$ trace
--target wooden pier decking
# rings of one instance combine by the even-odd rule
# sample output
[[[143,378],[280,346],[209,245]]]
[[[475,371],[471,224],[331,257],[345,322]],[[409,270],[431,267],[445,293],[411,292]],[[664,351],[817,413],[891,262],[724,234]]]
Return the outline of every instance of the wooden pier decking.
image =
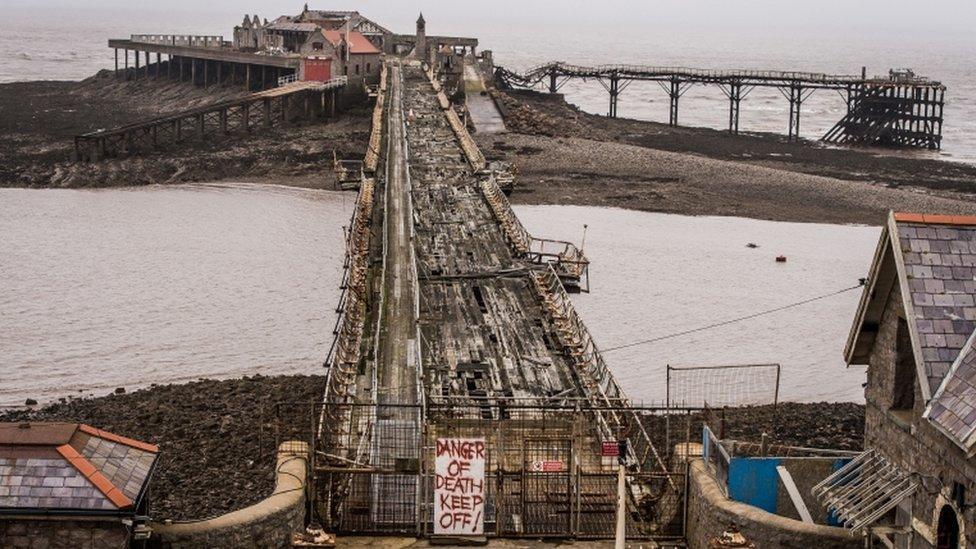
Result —
[[[320,500],[330,528],[337,531],[429,534],[434,463],[429,448],[439,436],[465,436],[485,439],[493,458],[486,468],[490,514],[485,526],[495,535],[611,536],[614,527],[616,461],[602,458],[602,442],[626,439],[629,465],[628,514],[636,535],[675,536],[674,522],[680,515],[682,478],[673,479],[642,422],[607,367],[566,292],[585,277],[587,260],[573,244],[540,240],[528,234],[504,198],[482,156],[433,77],[417,64],[389,61],[376,112],[383,116],[379,167],[374,174],[383,195],[375,194],[373,230],[365,231],[357,220],[354,235],[372,234],[370,275],[357,277],[356,296],[371,294],[365,306],[358,296],[344,316],[337,351],[329,362],[328,386],[321,425],[326,463],[320,466]],[[652,485],[663,506],[647,513],[641,502]],[[349,265],[362,265],[362,245],[350,245]],[[539,472],[531,468],[542,459],[560,464],[557,471]],[[355,219],[363,219],[363,192],[372,192],[372,179],[365,179]]]

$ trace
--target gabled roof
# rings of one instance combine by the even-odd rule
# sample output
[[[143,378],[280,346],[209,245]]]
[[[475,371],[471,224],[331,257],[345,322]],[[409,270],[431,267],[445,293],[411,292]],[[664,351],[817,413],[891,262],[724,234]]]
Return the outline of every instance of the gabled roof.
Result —
[[[308,23],[288,21],[277,21],[265,27],[266,30],[277,31],[304,32],[313,32],[319,29],[319,25],[312,23]]]
[[[959,435],[971,436],[976,424],[975,393],[964,390],[971,371],[964,364],[967,354],[962,351],[971,347],[976,328],[976,217],[892,213],[883,231],[869,278],[870,282],[862,298],[845,353],[848,364],[867,364],[879,325],[891,290],[897,285],[902,297],[923,396],[931,409],[925,414],[938,425],[941,420],[948,422],[941,429],[961,446],[970,447]],[[965,395],[966,400],[952,397],[956,394]],[[933,396],[946,395],[938,403]]]
[[[143,496],[158,454],[158,447],[119,436],[82,424],[58,423],[0,423],[0,513],[41,511],[74,514],[133,513]]]
[[[925,416],[960,447],[972,454],[976,445],[976,330],[972,335],[926,410]]]
[[[341,42],[344,35],[349,46],[349,52],[352,54],[378,54],[382,52],[360,33],[355,31],[346,32],[339,30],[323,30],[323,34],[334,46],[338,46]]]

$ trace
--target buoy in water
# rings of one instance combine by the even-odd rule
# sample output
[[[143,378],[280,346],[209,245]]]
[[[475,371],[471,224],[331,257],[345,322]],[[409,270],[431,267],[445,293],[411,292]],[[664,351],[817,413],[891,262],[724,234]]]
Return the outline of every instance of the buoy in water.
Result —
[[[776,258],[776,262],[779,263],[785,263],[787,262],[787,258],[785,255],[781,255],[777,257]]]

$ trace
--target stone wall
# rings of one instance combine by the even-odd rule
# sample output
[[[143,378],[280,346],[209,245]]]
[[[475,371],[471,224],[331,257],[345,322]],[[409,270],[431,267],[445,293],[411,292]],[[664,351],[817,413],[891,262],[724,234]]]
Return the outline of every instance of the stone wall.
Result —
[[[118,521],[53,520],[39,517],[35,520],[26,517],[15,519],[0,518],[0,547],[14,549],[22,548],[71,549],[98,549],[108,547],[127,547],[129,537],[126,527]]]
[[[915,408],[909,412],[895,413],[890,411],[895,392],[894,383],[898,319],[905,314],[900,293],[896,285],[889,299],[872,352],[867,374],[866,405],[866,448],[874,448],[907,472],[916,472],[922,474],[922,484],[913,497],[913,525],[918,533],[915,537],[913,548],[925,548],[934,546],[939,514],[944,505],[948,505],[956,512],[965,541],[959,546],[976,547],[976,509],[969,507],[963,514],[951,500],[953,482],[964,486],[967,503],[976,499],[976,460],[967,458],[963,451],[922,417],[925,405],[917,375],[915,379]]]
[[[844,529],[807,523],[769,513],[755,507],[729,500],[702,460],[697,458],[690,463],[687,534],[688,546],[692,549],[707,549],[710,540],[720,535],[731,523],[735,523],[744,535],[762,549],[784,548],[807,549],[855,549],[863,547],[862,539],[854,536]]]
[[[274,493],[266,499],[250,507],[209,520],[193,522],[165,524],[153,524],[153,546],[172,549],[201,547],[216,548],[263,548],[291,547],[292,533],[304,530],[306,492],[308,474],[309,446],[303,442],[285,442],[278,451],[276,487]]]

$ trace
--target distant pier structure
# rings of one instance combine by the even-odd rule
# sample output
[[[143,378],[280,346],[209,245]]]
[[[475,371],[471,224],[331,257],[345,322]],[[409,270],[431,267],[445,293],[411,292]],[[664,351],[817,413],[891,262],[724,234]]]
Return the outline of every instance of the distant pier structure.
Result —
[[[617,118],[619,96],[630,84],[637,81],[657,82],[670,97],[669,125],[678,126],[679,100],[692,85],[717,85],[729,100],[729,133],[739,134],[740,104],[751,91],[758,87],[776,88],[790,105],[788,136],[791,141],[799,138],[803,102],[818,90],[831,90],[841,93],[847,101],[847,114],[823,136],[822,141],[839,144],[855,144],[918,148],[937,150],[941,148],[944,104],[946,87],[939,82],[915,75],[911,70],[891,70],[887,77],[868,77],[863,69],[861,75],[841,75],[805,72],[746,70],[720,70],[630,65],[581,66],[560,62],[549,62],[522,73],[496,66],[496,78],[501,84],[516,88],[546,87],[550,93],[557,93],[564,84],[573,79],[598,81],[609,94],[609,117]]]

